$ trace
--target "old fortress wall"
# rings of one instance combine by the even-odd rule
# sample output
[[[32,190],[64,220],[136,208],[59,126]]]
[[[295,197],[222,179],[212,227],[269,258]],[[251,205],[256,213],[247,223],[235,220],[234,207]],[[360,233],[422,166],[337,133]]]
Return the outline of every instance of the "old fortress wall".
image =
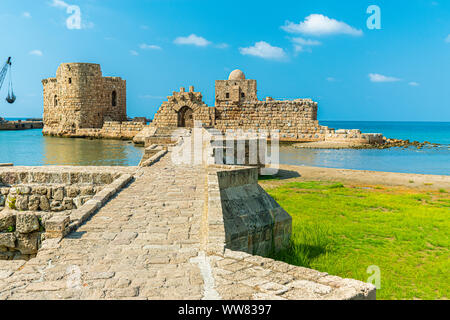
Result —
[[[100,65],[96,64],[78,63],[64,63],[59,66],[56,77],[42,80],[44,91],[44,128],[43,133],[47,135],[70,136],[76,136],[79,130],[87,128],[102,128],[105,122],[110,121],[126,121],[127,117],[126,106],[126,81],[118,77],[103,77]]]
[[[184,87],[170,96],[162,104],[149,127],[156,130],[143,130],[148,126],[143,123],[127,121],[126,104],[126,81],[118,77],[103,77],[100,64],[66,63],[59,66],[55,77],[43,80],[44,92],[44,135],[126,139],[134,139],[137,143],[145,141],[145,135],[163,133],[168,136],[175,128],[193,128],[195,123],[199,123],[206,128],[214,128],[222,132],[230,130],[267,131],[278,130],[281,141],[318,141],[368,143],[382,143],[383,136],[379,134],[364,134],[357,130],[336,130],[320,125],[317,119],[318,104],[310,99],[276,100],[268,97],[264,100],[257,100],[257,80],[247,79],[242,71],[234,70],[229,76],[228,80],[216,80],[215,107],[209,107],[203,100],[203,96],[191,86],[187,92]]]
[[[216,93],[215,100],[215,107],[209,107],[204,103],[200,92],[195,92],[192,86],[187,93],[183,87],[179,92],[175,92],[162,104],[155,117],[155,121],[150,125],[164,132],[169,128],[185,127],[191,129],[198,120],[203,127],[214,128],[222,132],[230,130],[257,131],[264,131],[269,133],[273,130],[278,130],[281,141],[318,141],[368,143],[381,143],[383,138],[382,134],[364,134],[357,130],[336,130],[320,125],[317,119],[318,103],[309,99],[281,100],[275,100],[269,97],[264,100],[258,100],[257,93],[257,80],[248,80],[242,71],[236,69],[230,75],[228,80],[217,80],[215,84]]]

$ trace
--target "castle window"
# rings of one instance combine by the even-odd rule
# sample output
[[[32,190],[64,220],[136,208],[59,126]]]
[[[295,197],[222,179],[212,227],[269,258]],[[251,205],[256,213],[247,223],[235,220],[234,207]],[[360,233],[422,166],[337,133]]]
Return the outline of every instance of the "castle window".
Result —
[[[54,106],[58,106],[58,98],[56,94],[54,97]]]
[[[70,84],[72,83],[72,79],[70,77],[68,80],[69,85]]]
[[[245,98],[245,93],[242,92],[241,95],[242,98]]]
[[[226,93],[226,98],[229,99],[230,98],[230,94],[228,93]]]
[[[117,106],[117,95],[116,91],[113,91],[112,94],[112,105],[113,107]]]

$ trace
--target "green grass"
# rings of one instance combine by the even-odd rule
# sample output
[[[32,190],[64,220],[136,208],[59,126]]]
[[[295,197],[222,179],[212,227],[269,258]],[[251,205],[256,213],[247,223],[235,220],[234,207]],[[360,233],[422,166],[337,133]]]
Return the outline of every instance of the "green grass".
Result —
[[[272,257],[286,262],[319,270],[334,275],[366,281],[370,275],[367,271],[368,266],[377,265],[381,270],[381,289],[377,290],[377,299],[449,299],[450,280],[449,276],[450,264],[449,248],[450,244],[450,199],[447,193],[437,192],[422,193],[403,188],[365,187],[346,187],[339,183],[307,182],[293,182],[266,189],[293,218],[293,233],[290,247]]]

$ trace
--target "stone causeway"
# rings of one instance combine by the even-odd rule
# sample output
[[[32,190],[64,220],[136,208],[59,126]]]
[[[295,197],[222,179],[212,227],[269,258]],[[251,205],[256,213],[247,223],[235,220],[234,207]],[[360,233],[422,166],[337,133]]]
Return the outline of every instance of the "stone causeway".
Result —
[[[269,300],[376,299],[376,290],[373,285],[350,279],[344,279],[321,272],[265,258],[270,250],[282,248],[289,242],[292,218],[257,184],[258,168],[245,167],[174,164],[171,158],[171,150],[157,149],[144,161],[146,166],[122,168],[53,167],[37,168],[0,168],[0,176],[9,194],[16,191],[16,185],[29,188],[20,194],[24,210],[26,199],[41,199],[41,195],[51,199],[49,224],[41,219],[37,229],[18,216],[22,214],[31,215],[30,222],[41,213],[25,211],[13,214],[16,230],[10,226],[9,234],[21,237],[17,230],[28,225],[28,231],[39,232],[39,248],[34,255],[21,255],[17,239],[10,245],[0,242],[0,253],[8,253],[5,260],[0,260],[0,300],[32,299],[36,300],[59,299],[148,299],[231,300],[240,299]],[[100,187],[83,203],[76,200],[85,188],[95,184],[96,178]],[[0,220],[11,221],[11,213],[7,216],[2,210]],[[33,197],[34,187],[43,192],[39,197]],[[6,230],[0,230],[0,234],[7,234]],[[73,198],[64,195],[73,193]]]

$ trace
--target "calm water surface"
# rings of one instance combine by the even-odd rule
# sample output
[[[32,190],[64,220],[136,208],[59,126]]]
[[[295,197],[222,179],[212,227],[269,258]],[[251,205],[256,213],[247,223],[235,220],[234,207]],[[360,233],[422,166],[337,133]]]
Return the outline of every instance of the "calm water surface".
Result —
[[[67,138],[47,137],[42,136],[42,129],[35,130],[15,131],[0,131],[0,163],[13,163],[17,166],[22,165],[30,166],[51,165],[71,165],[118,166],[133,166],[138,165],[143,153],[143,148],[136,148],[132,143],[121,141],[107,140],[71,139]]]
[[[297,149],[281,146],[280,151],[280,163],[285,164],[381,171],[446,175],[450,175],[450,122],[349,122],[321,121],[320,123],[336,129],[360,129],[364,132],[381,133],[388,137],[421,141],[427,141],[442,144],[438,147],[418,149],[414,148],[395,148],[380,150],[331,150]],[[53,137],[43,137],[40,129],[23,131],[0,131],[0,163],[12,162],[16,165],[96,165],[119,166],[133,166],[138,164],[143,154],[143,148],[136,147],[131,143],[122,141],[57,138]]]
[[[393,148],[380,150],[376,149],[360,150],[345,149],[341,150],[297,149],[286,147],[280,147],[280,163],[284,164],[314,166],[351,169],[426,174],[450,175],[450,122],[375,122],[353,121],[320,121],[320,124],[337,129],[358,129],[366,133],[381,133],[388,138],[405,139],[413,141],[428,142],[441,144],[437,147],[427,147],[422,149],[412,148]]]

